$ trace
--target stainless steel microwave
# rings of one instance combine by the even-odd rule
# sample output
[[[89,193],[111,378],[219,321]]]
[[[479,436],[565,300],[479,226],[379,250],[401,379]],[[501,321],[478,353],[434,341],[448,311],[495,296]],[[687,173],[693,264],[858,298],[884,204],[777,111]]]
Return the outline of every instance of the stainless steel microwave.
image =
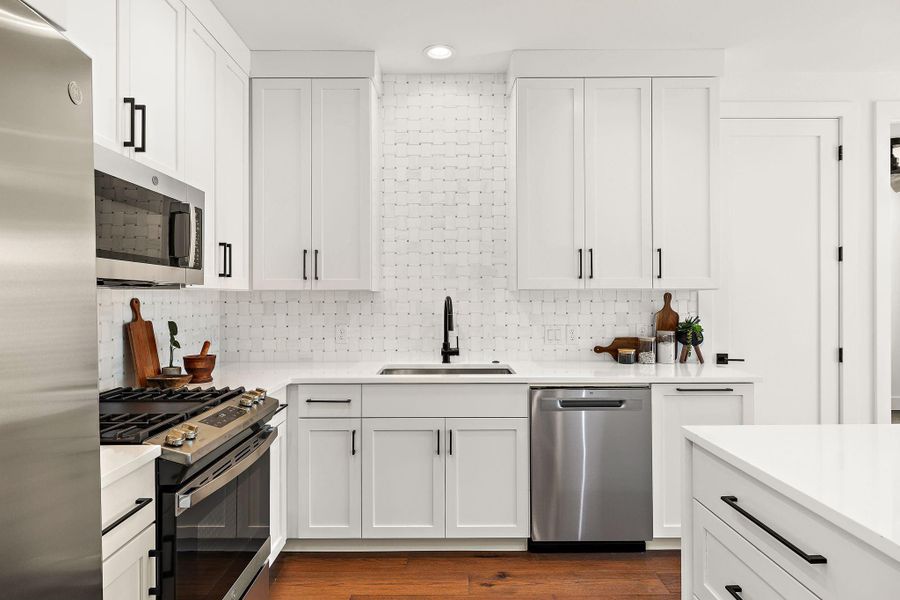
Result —
[[[199,190],[99,145],[94,145],[95,183],[96,263],[98,284],[108,286],[179,286],[203,283],[204,193]]]

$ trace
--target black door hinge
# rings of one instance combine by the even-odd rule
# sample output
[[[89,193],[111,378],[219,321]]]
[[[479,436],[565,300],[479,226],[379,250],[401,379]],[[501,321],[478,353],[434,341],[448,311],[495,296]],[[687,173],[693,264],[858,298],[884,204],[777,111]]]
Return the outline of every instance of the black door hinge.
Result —
[[[843,262],[843,246],[839,246],[838,249],[838,260],[839,262]]]
[[[838,361],[839,363],[843,363],[843,348],[841,347],[839,347],[838,352]]]
[[[838,148],[838,160],[841,161],[843,160],[843,145],[839,145]]]

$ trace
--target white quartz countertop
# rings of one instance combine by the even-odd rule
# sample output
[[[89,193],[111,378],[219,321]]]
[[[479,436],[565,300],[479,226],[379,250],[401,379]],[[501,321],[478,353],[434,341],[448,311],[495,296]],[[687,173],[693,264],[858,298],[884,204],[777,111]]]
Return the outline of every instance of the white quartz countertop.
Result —
[[[126,476],[145,464],[154,460],[161,454],[161,448],[156,445],[101,445],[100,453],[101,488],[105,488],[114,482]]]
[[[383,366],[405,364],[391,361],[367,362],[319,362],[223,363],[215,368],[213,382],[202,386],[260,388],[275,391],[289,384],[316,383],[394,384],[399,383],[514,383],[536,385],[599,385],[669,383],[695,384],[704,383],[748,383],[758,381],[758,377],[737,367],[692,363],[669,365],[624,365],[599,359],[594,361],[568,362],[534,362],[514,361],[502,363],[511,367],[516,373],[508,375],[377,375]]]
[[[900,425],[795,425],[776,426],[761,425],[757,426],[701,426],[685,428],[687,439],[812,511],[846,532],[881,551],[900,562]]]

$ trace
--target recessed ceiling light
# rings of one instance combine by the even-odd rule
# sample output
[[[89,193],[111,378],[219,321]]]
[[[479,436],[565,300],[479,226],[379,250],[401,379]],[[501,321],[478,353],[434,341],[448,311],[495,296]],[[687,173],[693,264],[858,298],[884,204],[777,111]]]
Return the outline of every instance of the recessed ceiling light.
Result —
[[[453,54],[454,50],[451,46],[444,44],[435,44],[427,47],[424,50],[425,55],[432,59],[439,60],[444,60],[450,58]]]

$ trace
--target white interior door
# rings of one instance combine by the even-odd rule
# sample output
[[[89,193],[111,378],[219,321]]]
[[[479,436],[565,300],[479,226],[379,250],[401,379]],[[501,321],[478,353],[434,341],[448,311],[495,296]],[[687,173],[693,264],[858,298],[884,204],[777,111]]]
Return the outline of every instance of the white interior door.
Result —
[[[360,538],[361,464],[361,419],[300,419],[298,453],[299,477],[299,537],[307,539],[334,538]]]
[[[650,288],[652,283],[651,129],[651,80],[647,78],[599,78],[584,80],[585,207],[586,283],[588,288]]]
[[[442,538],[445,532],[444,513],[444,456],[441,435],[444,425],[444,418],[393,419],[369,418],[363,420],[364,465],[363,470],[363,538]]]
[[[522,289],[576,289],[584,287],[584,98],[584,79],[519,79],[516,83],[516,198],[517,232],[517,288]]]
[[[253,218],[253,288],[258,289],[309,289],[312,279],[311,262],[311,202],[310,169],[311,83],[309,79],[254,79],[252,86],[252,122],[253,154],[252,158]]]
[[[723,272],[721,289],[711,295],[715,303],[717,352],[727,352],[731,358],[745,358],[747,367],[762,377],[756,391],[757,423],[831,423],[839,420],[839,178],[839,121],[832,119],[727,119],[722,121],[723,195]]]

